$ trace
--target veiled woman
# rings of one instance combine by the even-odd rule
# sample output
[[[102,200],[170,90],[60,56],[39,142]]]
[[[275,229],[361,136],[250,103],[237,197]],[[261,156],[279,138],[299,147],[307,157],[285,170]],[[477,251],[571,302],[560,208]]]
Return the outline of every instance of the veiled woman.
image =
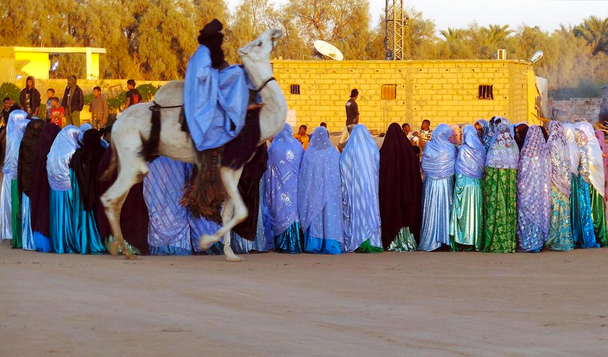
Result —
[[[34,155],[31,192],[30,197],[32,210],[31,211],[31,220],[33,232],[33,236],[37,251],[42,252],[51,252],[50,235],[50,189],[46,167],[47,165],[47,156],[55,139],[61,130],[60,127],[52,123],[45,123],[39,138],[35,145]]]
[[[264,195],[264,185],[260,182],[267,168],[268,155],[267,150],[267,146],[265,143],[258,147],[253,158],[245,164],[238,186],[239,192],[246,206],[249,213],[247,219],[236,226],[232,231],[231,247],[236,254],[247,254],[251,251],[263,252],[267,251],[267,242],[264,229],[262,206],[262,198]]]
[[[74,229],[75,245],[73,249],[75,253],[80,253],[103,254],[106,250],[98,229],[96,214],[100,196],[97,185],[98,167],[105,150],[101,144],[101,135],[99,131],[95,129],[90,129],[84,133],[82,141],[82,147],[76,150],[72,158],[70,165],[71,170],[70,175],[74,192]]]
[[[523,147],[520,153],[517,186],[518,227],[517,231],[518,243],[517,250],[521,252],[539,252],[547,240],[549,231],[551,208],[551,192],[550,188],[551,180],[550,152],[540,126],[534,124],[528,131]]]
[[[514,138],[520,152],[522,151],[529,129],[528,125],[524,123],[518,123],[513,126],[514,136]]]
[[[496,117],[494,120],[496,132],[486,158],[485,170],[483,182],[484,208],[483,251],[488,252],[497,252],[506,253],[515,252],[516,246],[517,216],[517,174],[519,155],[517,144],[512,136],[510,123],[506,118]]]
[[[190,232],[190,225],[188,219],[188,211],[180,202],[183,196],[183,191],[188,171],[187,164],[162,156],[149,163],[149,173],[144,179],[144,199],[148,208],[149,218],[148,241],[151,255],[190,255],[192,251]]]
[[[456,153],[456,148],[449,140],[453,130],[447,124],[440,124],[433,132],[430,141],[426,144],[422,159],[422,168],[424,175],[422,198],[423,209],[422,216],[421,236],[419,250],[432,251],[440,248],[444,245],[450,246],[449,228],[452,203]]]
[[[422,211],[421,198],[422,184],[419,161],[410,142],[397,123],[393,123],[389,126],[380,151],[379,188],[379,198],[382,238],[383,247],[390,251],[415,251],[417,247],[417,240],[420,236],[420,230]]]
[[[79,130],[76,126],[68,125],[58,134],[47,157],[47,172],[49,184],[51,189],[50,198],[50,235],[52,251],[58,254],[68,253],[72,253],[72,246],[75,242],[74,221],[74,192],[72,188],[69,165],[73,155],[78,147]]]
[[[580,174],[585,182],[589,184],[589,191],[591,199],[591,212],[596,242],[602,246],[608,246],[608,241],[606,225],[605,204],[604,200],[605,194],[605,177],[603,161],[603,154],[593,128],[589,122],[583,121],[575,124],[576,131],[581,134],[577,141],[580,151],[581,158],[579,168]]]
[[[569,147],[567,143],[562,123],[553,120],[549,125],[549,130],[550,134],[547,143],[550,152],[551,172],[550,176],[551,180],[551,210],[549,232],[545,246],[550,250],[561,251],[573,250],[574,246],[571,221],[571,183],[572,175],[570,169],[570,158]]]
[[[379,151],[377,145],[365,125],[360,124],[355,126],[340,159],[340,168],[342,183],[342,191],[345,233],[344,242],[345,252],[377,253],[383,251],[381,236],[381,227],[379,203]]]
[[[603,164],[605,176],[605,193],[608,192],[608,153],[606,144],[605,139],[605,135],[603,131],[596,129],[595,134],[601,149],[603,156]],[[608,218],[608,197],[604,197],[605,199],[605,213]]]
[[[589,184],[585,182],[579,170],[581,162],[581,152],[579,148],[578,142],[586,141],[586,136],[576,129],[574,124],[567,123],[563,124],[565,130],[566,140],[569,146],[570,160],[570,167],[572,175],[571,184],[571,215],[572,217],[571,222],[575,247],[580,248],[594,248],[599,247],[596,241],[591,212],[591,201],[589,191]]]
[[[491,130],[490,125],[487,120],[481,119],[475,123],[475,128],[477,131],[478,136],[484,147],[486,151],[486,153],[489,149],[493,133]]]
[[[483,200],[482,183],[486,154],[485,148],[478,136],[475,127],[468,125],[463,129],[463,142],[458,151],[455,167],[456,177],[450,226],[450,243],[453,251],[466,250],[475,250],[480,251],[482,247],[483,213]]]
[[[21,216],[22,246],[24,250],[36,250],[36,245],[34,239],[31,222],[31,203],[30,198],[32,183],[32,175],[35,147],[45,122],[41,120],[33,120],[28,123],[19,149],[18,172],[18,184],[19,196],[21,199]]]
[[[268,150],[267,170],[264,177],[266,186],[265,195],[266,204],[269,210],[270,220],[274,240],[275,252],[297,254],[304,250],[303,243],[303,238],[301,233],[298,212],[298,182],[301,162],[304,154],[304,150],[301,144],[292,136],[292,127],[286,123],[284,128],[274,139]]]
[[[3,179],[2,196],[2,239],[12,239],[12,248],[22,248],[22,240],[20,214],[20,200],[18,188],[18,160],[20,144],[24,134],[26,127],[30,121],[24,111],[16,110],[9,115],[6,131],[6,153],[3,171],[4,175]]]
[[[341,185],[339,161],[340,155],[337,149],[331,144],[328,131],[323,127],[319,127],[314,131],[309,145],[303,157],[298,184],[298,210],[302,228],[305,233],[306,246],[306,252],[318,254],[341,254],[343,244],[343,222]]]
[[[133,254],[149,255],[148,235],[149,217],[147,206],[144,200],[143,185],[143,181],[131,187],[123,205],[120,215],[120,224],[121,230],[125,238],[125,243],[128,250]],[[118,174],[117,169],[109,180],[101,180],[101,178],[109,167],[111,162],[112,152],[111,147],[105,151],[98,168],[98,176],[97,183],[99,195],[102,195],[109,189],[116,179]],[[97,209],[98,227],[100,235],[107,247],[114,242],[110,226],[106,215],[104,206],[99,204]]]

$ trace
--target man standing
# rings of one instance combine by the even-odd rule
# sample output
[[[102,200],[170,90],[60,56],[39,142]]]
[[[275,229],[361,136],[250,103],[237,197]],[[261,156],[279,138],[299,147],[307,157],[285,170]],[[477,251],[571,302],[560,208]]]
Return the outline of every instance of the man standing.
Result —
[[[26,80],[26,87],[22,90],[20,95],[21,109],[29,114],[28,115],[27,118],[37,117],[41,101],[41,97],[39,91],[35,87],[35,81],[33,76],[28,76]]]
[[[128,90],[126,94],[126,103],[124,107],[125,111],[128,107],[139,103],[142,102],[142,97],[138,90],[135,88],[136,84],[134,80],[130,78],[127,82],[127,88]]]
[[[92,124],[94,128],[98,130],[103,128],[106,123],[108,115],[108,104],[106,98],[102,95],[100,86],[96,86],[93,90],[93,98],[89,107],[89,110],[92,114],[91,124]]]
[[[348,141],[351,132],[355,125],[359,124],[359,119],[360,117],[358,109],[358,105],[356,101],[358,98],[359,93],[357,89],[353,89],[350,95],[350,99],[346,103],[345,107],[346,111],[346,125],[339,143],[338,148],[341,152],[345,147]]]
[[[84,100],[83,93],[80,87],[76,84],[77,82],[76,76],[72,75],[69,75],[67,80],[68,84],[64,92],[61,106],[65,109],[65,118],[68,125],[80,126],[80,114],[83,108],[84,104]]]
[[[426,119],[424,119],[421,124],[420,129],[419,131],[418,131],[413,134],[414,138],[414,141],[421,151],[424,151],[425,144],[430,140],[432,132],[430,128],[431,124],[430,120]]]
[[[0,127],[7,125],[10,113],[11,113],[16,110],[18,110],[21,108],[9,97],[5,97],[3,100],[3,108],[1,114],[1,120]]]

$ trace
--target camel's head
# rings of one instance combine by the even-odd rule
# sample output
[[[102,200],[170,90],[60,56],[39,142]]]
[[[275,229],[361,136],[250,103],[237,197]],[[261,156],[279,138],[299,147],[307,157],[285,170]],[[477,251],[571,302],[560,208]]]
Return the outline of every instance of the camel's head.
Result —
[[[240,48],[238,52],[244,64],[246,65],[249,60],[254,63],[259,62],[269,62],[270,54],[276,45],[276,42],[284,36],[283,31],[278,29],[269,29],[260,35],[258,38],[241,48]]]

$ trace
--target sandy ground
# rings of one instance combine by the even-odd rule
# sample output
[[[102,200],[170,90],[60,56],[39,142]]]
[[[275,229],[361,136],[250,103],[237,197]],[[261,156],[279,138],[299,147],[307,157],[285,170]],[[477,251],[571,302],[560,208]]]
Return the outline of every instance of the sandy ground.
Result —
[[[347,254],[342,256],[282,255],[272,253],[249,255],[244,263],[227,263],[220,257],[145,257],[135,262],[109,256],[56,255],[12,250],[5,241],[0,248],[0,356],[398,356],[606,356],[608,352],[608,249],[582,250],[567,253],[545,252],[538,254],[428,253],[384,253],[376,255]]]

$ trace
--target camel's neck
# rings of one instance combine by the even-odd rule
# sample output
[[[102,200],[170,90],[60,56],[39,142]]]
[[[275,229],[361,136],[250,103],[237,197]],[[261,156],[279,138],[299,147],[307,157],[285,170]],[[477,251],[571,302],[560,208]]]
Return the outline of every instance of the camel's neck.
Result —
[[[265,105],[260,112],[260,120],[261,138],[260,143],[264,142],[272,137],[282,130],[287,116],[287,103],[284,95],[277,81],[269,81],[259,94],[261,95],[262,101]],[[248,66],[244,61],[245,67],[249,77],[256,88],[260,88],[267,79],[273,77],[272,69],[269,63],[261,65],[257,64]]]

